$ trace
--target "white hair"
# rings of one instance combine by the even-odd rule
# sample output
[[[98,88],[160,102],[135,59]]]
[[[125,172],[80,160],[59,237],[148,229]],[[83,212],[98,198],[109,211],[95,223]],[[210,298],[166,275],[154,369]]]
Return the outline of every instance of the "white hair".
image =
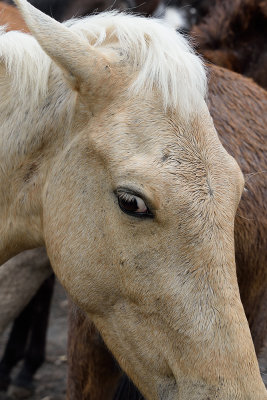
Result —
[[[176,108],[181,108],[185,111],[190,109],[206,96],[206,73],[201,59],[196,55],[186,39],[174,29],[159,19],[147,18],[113,11],[66,22],[73,31],[87,39],[89,43],[97,47],[105,46],[110,42],[118,41],[120,47],[127,51],[127,55],[130,59],[134,70],[138,70],[138,75],[131,88],[134,92],[149,91],[153,88],[157,88],[162,95],[164,105]]]
[[[0,27],[0,61],[4,62],[8,75],[11,77],[12,91],[11,95],[23,98],[27,92],[32,97],[32,101],[36,102],[40,96],[45,96],[47,92],[47,86],[50,67],[52,61],[46,54],[35,39],[28,34],[16,31],[5,32],[5,27]]]
[[[206,74],[201,60],[194,52],[184,37],[172,28],[167,26],[161,21],[152,18],[148,19],[138,16],[115,12],[108,12],[69,21],[65,23],[70,29],[86,39],[92,45],[99,48],[107,46],[115,41],[126,52],[134,71],[138,72],[130,89],[131,93],[156,89],[161,93],[164,107],[180,108],[184,111],[189,111],[205,98],[206,90]],[[50,65],[51,61],[38,44],[34,38],[28,35],[16,32],[10,32],[5,34],[0,34],[0,58],[4,59],[9,71],[13,75],[14,84],[22,90],[29,85],[38,89],[38,94],[44,93],[46,89]]]

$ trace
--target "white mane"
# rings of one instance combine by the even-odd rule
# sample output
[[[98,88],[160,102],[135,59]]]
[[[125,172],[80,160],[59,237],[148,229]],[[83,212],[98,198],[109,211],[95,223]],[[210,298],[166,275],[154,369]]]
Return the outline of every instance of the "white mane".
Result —
[[[28,34],[16,31],[5,32],[5,27],[0,27],[0,62],[4,62],[7,71],[11,78],[13,92],[11,95],[22,98],[27,94],[32,97],[33,103],[38,101],[39,96],[45,96],[47,89],[47,85],[51,60],[45,53],[35,39]]]
[[[80,19],[71,20],[65,23],[69,28],[87,40],[95,47],[104,47],[116,42],[127,54],[136,76],[135,80],[130,89],[131,92],[149,91],[153,88],[157,88],[162,95],[164,106],[177,107],[186,112],[197,106],[200,99],[205,98],[206,88],[206,77],[204,68],[199,57],[195,55],[185,38],[174,30],[158,20],[146,18],[114,12],[109,12]],[[45,92],[46,88],[50,64],[49,58],[42,50],[34,38],[17,32],[10,32],[5,34],[0,34],[0,58],[2,57],[14,79],[14,84],[22,91],[30,85],[40,94]]]
[[[154,87],[158,88],[163,97],[164,106],[178,107],[189,110],[198,103],[200,98],[204,99],[206,92],[206,74],[201,60],[194,52],[184,37],[162,21],[157,19],[137,16],[115,12],[108,12],[67,22],[71,29],[88,40],[95,48],[107,45],[111,42],[118,41],[120,48],[126,50],[134,69],[138,71],[137,77],[131,88],[134,92],[150,90]]]

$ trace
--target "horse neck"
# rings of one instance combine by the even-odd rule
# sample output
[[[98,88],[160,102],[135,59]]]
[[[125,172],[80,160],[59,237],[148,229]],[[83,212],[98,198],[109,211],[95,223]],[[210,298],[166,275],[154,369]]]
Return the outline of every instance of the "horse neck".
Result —
[[[12,88],[7,78],[3,82],[3,76],[0,75],[0,114],[0,265],[14,255],[26,249],[43,245],[42,226],[42,192],[50,166],[53,165],[53,158],[66,139],[71,122],[71,112],[75,106],[75,99],[74,95],[62,79],[62,75],[56,67],[52,65],[49,77],[47,93],[33,102],[30,91],[26,91],[23,97],[12,95]]]

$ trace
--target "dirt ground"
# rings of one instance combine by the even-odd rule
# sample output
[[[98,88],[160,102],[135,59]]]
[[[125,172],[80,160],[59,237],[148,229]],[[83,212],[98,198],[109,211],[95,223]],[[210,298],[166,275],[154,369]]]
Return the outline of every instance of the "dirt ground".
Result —
[[[28,398],[28,400],[65,400],[66,390],[67,362],[66,352],[67,346],[67,319],[68,305],[66,296],[64,290],[57,282],[54,293],[47,341],[47,350],[46,361],[36,374],[35,381],[36,390],[34,395]],[[267,388],[267,345],[260,360],[260,369],[266,386]],[[0,354],[2,355],[3,351],[8,335],[8,329],[0,340]],[[7,395],[0,392],[0,400],[9,400],[12,398]],[[14,375],[17,373],[14,370]]]

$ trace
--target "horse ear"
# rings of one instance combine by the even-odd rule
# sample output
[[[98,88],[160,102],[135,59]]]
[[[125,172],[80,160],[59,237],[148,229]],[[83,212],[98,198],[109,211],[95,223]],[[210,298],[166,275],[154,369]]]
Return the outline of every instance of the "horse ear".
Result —
[[[100,83],[104,76],[100,76],[102,70],[105,75],[106,67],[107,62],[100,52],[64,25],[51,18],[34,7],[25,0],[14,0],[20,11],[28,27],[33,35],[47,54],[62,69],[67,73],[68,79],[74,87],[77,86],[77,81],[84,81],[95,86],[98,80]]]

